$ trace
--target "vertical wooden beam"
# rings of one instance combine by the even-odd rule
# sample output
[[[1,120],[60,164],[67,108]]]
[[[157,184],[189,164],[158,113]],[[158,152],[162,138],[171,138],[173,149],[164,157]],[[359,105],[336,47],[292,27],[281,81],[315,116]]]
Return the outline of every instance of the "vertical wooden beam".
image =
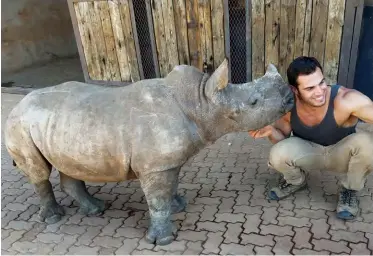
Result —
[[[141,79],[140,71],[136,49],[136,45],[132,26],[130,6],[129,1],[133,1],[131,0],[119,0],[120,2],[119,8],[120,12],[122,25],[125,44],[127,51],[128,62],[130,67],[131,73],[131,78],[132,82],[137,81]]]
[[[190,64],[195,67],[202,71],[203,70],[203,66],[201,52],[201,33],[199,23],[198,0],[186,0],[187,18],[188,38],[189,50]]]
[[[265,71],[265,37],[264,33],[265,23],[265,15],[264,0],[252,0],[252,64],[253,62],[252,69],[252,78],[255,79],[263,75]]]
[[[305,22],[304,26],[305,26],[304,32],[303,47],[303,55],[308,57],[310,49],[311,33],[312,16],[313,12],[313,1],[315,0],[307,0],[306,3],[306,7]]]
[[[329,0],[314,0],[312,20],[311,38],[310,49],[310,55],[316,58],[322,66],[324,63],[324,58],[325,48],[326,34],[327,24]]]
[[[210,0],[199,0],[199,21],[201,36],[201,50],[202,50],[201,54],[203,66],[203,71],[207,73],[213,71],[213,59],[212,44],[211,21],[211,13]]]
[[[107,60],[107,77],[108,81],[121,81],[121,77],[119,69],[118,60],[116,53],[116,49],[114,37],[113,32],[113,26],[111,20],[109,9],[109,3],[106,1],[99,1],[98,4],[100,11],[100,15],[102,26],[104,41],[106,46]]]
[[[179,64],[179,61],[177,45],[177,39],[175,30],[174,13],[173,7],[172,0],[161,0],[162,2],[162,8],[164,21],[165,31],[167,50],[167,57],[168,55],[167,64],[168,62],[167,69],[167,73],[169,73],[174,67],[175,66]]]
[[[295,58],[299,56],[303,55],[305,34],[305,24],[306,16],[307,0],[298,0],[296,4],[296,17],[295,21],[296,25],[296,29],[295,35],[296,33],[296,38],[294,46],[294,56]]]
[[[78,4],[82,21],[81,23],[83,27],[85,27],[86,31],[85,35],[88,37],[85,40],[88,46],[87,51],[91,56],[92,64],[90,74],[91,80],[103,80],[103,76],[100,58],[101,57],[98,50],[98,46],[97,39],[94,27],[98,27],[92,19],[92,15],[91,15],[94,11],[93,6],[93,2],[79,2]]]
[[[68,6],[70,15],[72,22],[74,33],[75,38],[77,45],[78,50],[80,59],[80,62],[82,67],[84,78],[86,82],[90,79],[87,64],[88,66],[88,61],[90,62],[93,60],[88,60],[89,57],[87,53],[87,50],[84,49],[83,42],[83,36],[85,32],[84,29],[78,21],[78,16],[80,16],[80,13],[79,8],[77,3],[76,3],[72,0],[68,0]]]
[[[280,15],[282,7],[281,5],[281,1],[277,0],[266,0],[265,3],[265,67],[270,63],[274,64],[278,69],[279,61],[279,55],[280,27]],[[281,26],[287,25],[281,23]]]
[[[116,50],[116,54],[118,61],[119,68],[120,72],[121,80],[127,82],[131,81],[131,73],[129,65],[128,60],[126,45],[123,32],[120,10],[119,1],[108,1],[111,20],[114,38]]]
[[[340,49],[341,38],[343,25],[343,20],[345,5],[345,0],[333,0],[329,1],[329,5],[328,20],[326,42],[325,50],[324,69],[324,74],[328,84],[335,84],[337,79]]]
[[[223,0],[224,14],[224,28],[225,34],[224,32],[225,40],[225,54],[228,61],[228,73],[229,81],[231,81],[231,61],[230,42],[230,38],[229,19],[229,7],[228,0]]]
[[[179,63],[182,64],[190,64],[189,55],[188,39],[187,32],[187,24],[186,9],[185,0],[173,0],[174,14],[177,43],[177,47],[179,56]]]
[[[296,15],[296,0],[281,0],[281,15],[280,22],[281,26],[280,37],[279,72],[285,79],[286,75],[286,71],[294,56],[295,33]]]
[[[214,65],[214,69],[216,69],[223,61],[225,57],[224,38],[224,13],[223,0],[212,0],[211,3],[211,8],[212,30],[213,52]]]

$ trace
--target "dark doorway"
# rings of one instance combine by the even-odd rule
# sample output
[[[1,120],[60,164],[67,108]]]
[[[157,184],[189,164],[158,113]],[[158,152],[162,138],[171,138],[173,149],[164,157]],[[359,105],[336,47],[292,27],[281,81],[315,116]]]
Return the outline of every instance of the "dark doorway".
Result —
[[[364,8],[363,15],[361,31],[361,35],[359,45],[358,55],[355,73],[354,82],[353,88],[363,93],[369,97],[373,100],[373,6],[365,6]]]

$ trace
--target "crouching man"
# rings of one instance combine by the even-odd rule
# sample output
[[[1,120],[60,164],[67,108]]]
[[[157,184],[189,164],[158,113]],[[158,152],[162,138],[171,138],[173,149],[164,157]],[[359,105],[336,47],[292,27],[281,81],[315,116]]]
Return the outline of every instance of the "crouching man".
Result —
[[[339,196],[339,200],[337,208],[337,216],[342,219],[354,219],[358,214],[359,210],[358,191],[364,187],[366,176],[373,170],[373,134],[361,132],[356,133],[355,128],[359,119],[369,123],[373,124],[373,102],[360,92],[337,85],[328,86],[325,82],[322,67],[316,59],[311,57],[299,57],[290,64],[287,71],[288,80],[294,92],[296,101],[293,109],[274,124],[259,130],[248,132],[252,137],[257,138],[268,137],[271,142],[275,144],[271,149],[269,159],[269,166],[280,172],[283,176],[278,185],[269,191],[268,198],[274,200],[281,200],[306,186],[306,172],[316,169],[345,173],[345,177],[341,182],[342,186]]]

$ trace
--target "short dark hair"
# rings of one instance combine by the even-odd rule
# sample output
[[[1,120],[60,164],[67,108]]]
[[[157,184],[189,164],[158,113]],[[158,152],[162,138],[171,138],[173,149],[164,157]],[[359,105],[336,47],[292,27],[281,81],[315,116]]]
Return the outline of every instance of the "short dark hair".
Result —
[[[289,84],[298,87],[298,85],[297,80],[300,75],[308,75],[314,73],[316,70],[318,66],[322,72],[323,70],[320,64],[316,58],[312,57],[304,56],[300,56],[293,60],[289,66],[287,70],[287,76]]]

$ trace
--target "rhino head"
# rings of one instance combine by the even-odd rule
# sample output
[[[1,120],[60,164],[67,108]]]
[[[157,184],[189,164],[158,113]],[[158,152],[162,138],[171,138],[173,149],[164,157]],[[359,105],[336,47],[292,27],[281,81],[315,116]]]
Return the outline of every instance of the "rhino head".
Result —
[[[232,131],[246,131],[259,129],[267,125],[272,123],[291,110],[294,104],[294,97],[290,88],[279,73],[274,65],[270,64],[268,66],[265,75],[248,83],[234,84],[228,82],[228,62],[226,58],[222,63],[207,80],[205,87],[205,93],[206,97],[220,112],[228,121],[222,125],[229,126]]]

